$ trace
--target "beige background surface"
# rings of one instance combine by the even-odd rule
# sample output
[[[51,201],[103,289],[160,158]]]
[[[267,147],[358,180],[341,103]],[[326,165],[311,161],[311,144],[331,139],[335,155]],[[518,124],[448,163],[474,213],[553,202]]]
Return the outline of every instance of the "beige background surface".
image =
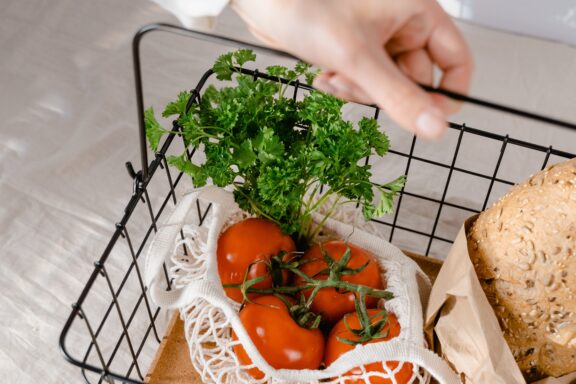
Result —
[[[92,271],[94,262],[105,248],[133,188],[123,164],[128,160],[138,164],[136,120],[130,50],[131,37],[143,23],[176,20],[148,1],[0,0],[0,288],[0,378],[7,383],[64,383],[81,382],[80,372],[64,361],[57,348],[58,336],[71,307]],[[486,30],[474,25],[460,25],[476,57],[477,69],[471,93],[476,96],[576,121],[576,49],[567,46]],[[176,37],[153,35],[144,44],[146,103],[158,108],[181,89],[190,88],[222,49]],[[471,126],[576,153],[576,134],[467,106],[453,120]],[[456,165],[490,175],[493,170],[500,143],[465,137]],[[411,190],[437,198],[441,196],[447,172],[415,162],[409,176]],[[544,156],[523,150],[510,150],[505,157],[500,176],[517,182],[539,168]],[[480,206],[488,186],[485,182],[455,173],[453,186],[446,193],[450,201]],[[398,223],[429,233],[438,207],[405,199]],[[416,144],[416,155],[450,164],[457,135],[452,132],[438,142]],[[437,234],[453,239],[467,213],[444,209]],[[405,161],[394,155],[375,165],[377,177],[382,179],[404,172]],[[225,13],[217,30],[221,33],[248,40],[248,33],[231,13]],[[411,137],[381,118],[396,150],[407,150]],[[394,241],[417,252],[425,251],[426,242],[397,233]],[[97,314],[110,299],[103,284],[101,292],[94,292],[93,307],[85,309]],[[68,343],[76,353],[86,346],[82,333],[72,335]],[[111,274],[125,267],[124,259],[110,260]],[[441,257],[447,252],[447,244],[432,247],[432,254]],[[507,187],[496,185],[492,199],[505,192]],[[143,364],[153,356],[153,345],[144,352]],[[134,321],[136,333],[147,320]],[[130,300],[135,296],[129,291],[122,300]]]

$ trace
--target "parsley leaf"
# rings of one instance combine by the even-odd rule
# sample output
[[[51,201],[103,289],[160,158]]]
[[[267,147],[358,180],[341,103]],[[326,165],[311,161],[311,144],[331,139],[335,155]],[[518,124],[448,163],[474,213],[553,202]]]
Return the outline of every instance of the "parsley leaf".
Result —
[[[268,66],[266,69],[267,73],[272,76],[281,77],[286,77],[287,69],[287,68],[280,65],[275,65],[271,66]]]
[[[391,182],[385,184],[382,186],[391,190],[391,191],[395,193],[399,192],[404,188],[406,181],[406,176],[403,175],[401,176]]]
[[[180,115],[186,113],[186,106],[192,94],[188,91],[184,91],[179,93],[177,100],[169,103],[167,105],[162,113],[162,117],[168,117],[174,115]]]
[[[284,154],[284,147],[279,136],[275,134],[274,130],[270,128],[263,128],[261,132],[257,136],[254,140],[254,146],[258,153],[258,159],[264,164],[274,160],[278,160],[282,158]]]
[[[256,60],[256,56],[254,52],[252,50],[248,49],[240,49],[232,53],[237,65],[241,67],[242,66],[246,63],[248,62],[252,62]]]
[[[251,61],[255,61],[256,57],[252,50],[246,49],[241,49],[234,52],[230,52],[222,55],[218,57],[213,66],[213,70],[218,80],[231,80],[232,76],[235,71],[234,67],[237,66],[242,67],[246,63]]]
[[[258,157],[256,155],[253,149],[252,142],[249,140],[245,140],[234,152],[233,159],[240,168],[248,168],[254,164]]]
[[[214,64],[212,68],[218,80],[231,80],[233,72],[233,60],[232,62],[233,53],[229,52],[218,57]]]
[[[371,182],[371,166],[362,160],[374,153],[380,156],[387,154],[390,143],[385,133],[381,132],[376,119],[364,118],[356,124],[344,119],[341,110],[344,102],[336,97],[317,91],[311,91],[301,100],[293,100],[290,92],[285,96],[291,84],[303,78],[310,84],[319,71],[300,61],[292,68],[276,65],[267,67],[267,73],[278,79],[270,80],[245,74],[238,69],[257,58],[251,50],[239,50],[219,56],[212,68],[218,80],[231,81],[227,86],[207,85],[201,98],[192,102],[190,92],[181,92],[175,101],[166,106],[162,116],[178,115],[177,127],[187,150],[202,150],[206,158],[198,164],[191,163],[186,153],[168,158],[168,163],[190,176],[197,187],[210,182],[218,186],[233,186],[235,200],[242,209],[277,222],[288,233],[297,235],[301,240],[312,239],[321,228],[321,224],[312,222],[313,213],[325,204],[329,204],[327,212],[331,212],[343,203],[359,203],[367,220],[393,211],[393,197],[402,190],[406,180],[404,175],[380,187]],[[168,132],[160,127],[150,108],[145,114],[147,139],[155,151],[162,136]],[[323,193],[319,193],[319,185],[325,186]],[[375,204],[375,191],[380,193]]]
[[[151,107],[144,111],[144,120],[146,136],[151,149],[155,152],[157,151],[160,140],[165,133],[165,131],[160,125],[156,119],[154,115],[154,111],[152,107]]]
[[[173,166],[180,171],[185,173],[192,177],[194,183],[196,187],[200,187],[206,185],[208,177],[208,175],[203,168],[193,163],[187,158],[186,154],[179,156],[167,156],[167,163]]]
[[[374,147],[376,153],[380,156],[384,156],[388,152],[389,146],[389,140],[387,136],[382,132],[378,129],[378,124],[376,120],[372,118],[363,117],[359,123],[359,130],[360,134],[364,140],[368,142],[370,146]]]
[[[380,217],[393,211],[393,199],[394,193],[386,192],[381,194],[379,202],[372,213],[372,216],[368,217],[369,218]]]
[[[212,145],[205,145],[206,162],[202,166],[207,174],[210,176],[214,184],[221,187],[227,186],[233,183],[236,175],[232,168],[234,161],[232,153],[230,152],[230,148],[224,145],[210,144]]]

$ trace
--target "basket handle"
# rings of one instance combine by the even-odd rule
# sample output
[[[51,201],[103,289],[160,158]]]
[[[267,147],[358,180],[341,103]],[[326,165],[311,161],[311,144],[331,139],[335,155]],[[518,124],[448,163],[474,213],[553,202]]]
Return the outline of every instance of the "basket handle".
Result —
[[[144,182],[148,180],[149,174],[144,118],[144,105],[141,66],[140,45],[143,37],[153,31],[160,31],[190,37],[199,40],[239,48],[247,48],[259,52],[297,60],[298,58],[283,51],[214,34],[191,30],[178,26],[166,23],[155,23],[144,26],[135,34],[132,44],[133,63],[134,69],[139,130],[139,140],[143,178]],[[441,94],[454,100],[460,101],[510,114],[576,131],[576,124],[547,116],[485,100],[430,86],[419,84],[426,92]]]

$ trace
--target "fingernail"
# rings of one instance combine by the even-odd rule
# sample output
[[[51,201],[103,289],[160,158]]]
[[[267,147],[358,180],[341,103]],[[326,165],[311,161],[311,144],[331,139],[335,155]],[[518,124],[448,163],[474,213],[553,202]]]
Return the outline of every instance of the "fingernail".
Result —
[[[445,130],[447,126],[445,118],[443,114],[438,108],[434,107],[430,107],[418,116],[416,122],[416,126],[417,130],[416,134],[421,137],[433,139],[438,138],[442,135]]]

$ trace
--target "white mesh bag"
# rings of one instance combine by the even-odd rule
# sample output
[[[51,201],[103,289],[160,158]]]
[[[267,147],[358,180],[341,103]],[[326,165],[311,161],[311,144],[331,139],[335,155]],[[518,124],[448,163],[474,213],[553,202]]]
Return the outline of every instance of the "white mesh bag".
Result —
[[[403,254],[399,249],[368,231],[343,222],[336,219],[360,223],[353,215],[342,213],[327,221],[324,230],[370,251],[377,259],[388,283],[387,290],[394,294],[394,298],[383,303],[386,309],[396,314],[401,327],[399,336],[388,341],[357,346],[323,370],[296,370],[272,368],[257,350],[240,321],[238,314],[240,305],[227,297],[220,283],[216,258],[217,241],[220,233],[230,225],[249,217],[234,201],[231,193],[215,187],[205,187],[185,194],[172,213],[168,214],[164,223],[160,224],[146,256],[145,276],[152,300],[162,307],[179,309],[185,325],[185,333],[192,363],[204,383],[349,383],[362,378],[365,382],[397,384],[394,375],[407,361],[414,365],[411,383],[427,383],[432,375],[439,383],[460,383],[459,379],[443,360],[426,348],[423,333],[423,318],[422,303],[427,300],[430,286],[428,279],[414,262]],[[240,342],[254,364],[249,366],[241,366],[232,348]],[[363,367],[357,376],[343,376],[352,369],[380,361],[384,372],[367,372]],[[164,261],[173,280],[173,289],[166,292],[163,266]],[[245,371],[255,366],[264,373],[264,378],[256,380]],[[394,372],[387,366],[386,361],[400,361]],[[237,336],[237,342],[231,339],[232,329]]]

